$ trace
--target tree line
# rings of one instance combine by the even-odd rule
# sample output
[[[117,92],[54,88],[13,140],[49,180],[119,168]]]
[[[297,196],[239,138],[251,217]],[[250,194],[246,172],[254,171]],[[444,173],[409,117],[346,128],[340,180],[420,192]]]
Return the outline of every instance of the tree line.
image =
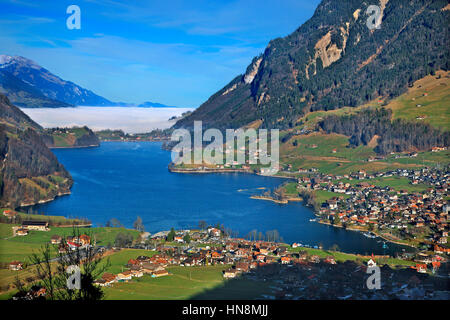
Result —
[[[375,135],[378,135],[377,145],[374,150],[379,154],[387,154],[391,152],[416,151],[423,151],[431,149],[433,147],[445,147],[449,146],[450,138],[450,132],[434,128],[429,124],[416,121],[409,121],[402,119],[396,119],[391,121],[393,111],[383,108],[368,108],[351,115],[329,115],[318,123],[318,127],[328,133],[336,133],[345,135],[350,137],[349,141],[351,146],[367,145]]]

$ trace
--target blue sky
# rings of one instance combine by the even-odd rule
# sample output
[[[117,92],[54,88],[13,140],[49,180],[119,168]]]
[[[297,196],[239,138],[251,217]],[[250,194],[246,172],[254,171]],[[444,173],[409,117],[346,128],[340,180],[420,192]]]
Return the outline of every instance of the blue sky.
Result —
[[[187,1],[169,0],[144,1],[88,0],[52,0],[0,0],[0,54],[21,55],[31,59],[66,80],[70,80],[111,100],[138,103],[150,101],[183,107],[197,107],[236,76],[243,73],[253,57],[262,52],[271,39],[289,34],[311,17],[320,0],[191,0]],[[68,30],[66,26],[66,8],[73,3],[81,8],[81,30]]]

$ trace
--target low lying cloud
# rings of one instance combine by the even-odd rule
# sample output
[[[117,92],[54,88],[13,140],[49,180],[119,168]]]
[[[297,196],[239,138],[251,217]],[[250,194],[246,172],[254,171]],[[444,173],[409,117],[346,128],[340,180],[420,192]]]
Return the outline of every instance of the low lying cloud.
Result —
[[[149,108],[127,107],[88,107],[87,106],[72,108],[22,108],[21,110],[29,116],[36,122],[45,128],[56,127],[62,127],[83,126],[85,125],[94,130],[115,129],[120,129],[127,133],[139,133],[148,132],[154,129],[164,129],[173,125],[175,121],[169,121],[168,119],[174,116],[179,116],[184,112],[194,110],[190,108]]]

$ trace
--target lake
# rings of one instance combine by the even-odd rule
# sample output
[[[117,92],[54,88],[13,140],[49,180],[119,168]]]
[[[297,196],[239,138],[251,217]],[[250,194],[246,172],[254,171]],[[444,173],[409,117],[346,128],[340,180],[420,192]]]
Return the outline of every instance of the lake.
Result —
[[[170,152],[161,149],[161,142],[104,142],[97,148],[75,149],[55,149],[54,152],[62,164],[67,168],[74,178],[74,184],[71,195],[60,197],[51,202],[34,206],[33,210],[50,215],[60,215],[68,217],[85,217],[91,220],[95,226],[104,225],[110,218],[116,218],[124,225],[131,228],[136,217],[140,216],[143,220],[146,230],[152,233],[165,230],[197,227],[200,220],[206,220],[210,225],[219,223],[239,233],[239,237],[245,237],[250,231],[255,229],[264,233],[269,230],[277,230],[287,243],[296,242],[313,246],[322,244],[326,249],[336,243],[342,251],[365,254],[384,254],[398,252],[404,247],[388,243],[388,249],[383,249],[380,239],[370,239],[357,232],[332,227],[309,221],[314,215],[312,210],[299,203],[293,203],[282,205],[267,201],[250,199],[250,195],[262,192],[261,187],[274,188],[284,181],[280,178],[266,177],[247,174],[180,174],[168,172],[167,166],[170,161]]]

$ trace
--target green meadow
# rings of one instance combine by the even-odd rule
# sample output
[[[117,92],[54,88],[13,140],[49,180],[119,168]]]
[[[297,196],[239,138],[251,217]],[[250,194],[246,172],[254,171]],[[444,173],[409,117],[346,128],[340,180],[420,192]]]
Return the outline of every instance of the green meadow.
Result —
[[[50,231],[39,231],[31,230],[27,236],[20,236],[12,237],[12,230],[13,224],[8,224],[0,223],[0,262],[4,262],[8,263],[14,260],[25,262],[30,255],[40,249],[45,243],[49,243],[53,235],[59,235],[63,237],[71,236],[75,234],[86,234],[91,236],[96,241],[97,245],[106,246],[110,244],[113,245],[116,237],[118,233],[127,233],[132,235],[134,239],[137,239],[139,235],[139,231],[122,228],[98,227],[100,228],[81,228],[59,227],[50,227]]]
[[[226,265],[211,266],[182,267],[176,266],[167,268],[170,275],[158,278],[153,278],[149,275],[145,275],[140,278],[133,278],[133,280],[127,283],[116,283],[111,287],[105,288],[105,299],[110,300],[145,300],[149,299],[156,300],[160,300],[167,299],[172,300],[195,299],[254,299],[260,297],[263,293],[270,294],[269,283],[262,283],[246,279],[232,280],[225,280],[222,272],[230,266]]]

